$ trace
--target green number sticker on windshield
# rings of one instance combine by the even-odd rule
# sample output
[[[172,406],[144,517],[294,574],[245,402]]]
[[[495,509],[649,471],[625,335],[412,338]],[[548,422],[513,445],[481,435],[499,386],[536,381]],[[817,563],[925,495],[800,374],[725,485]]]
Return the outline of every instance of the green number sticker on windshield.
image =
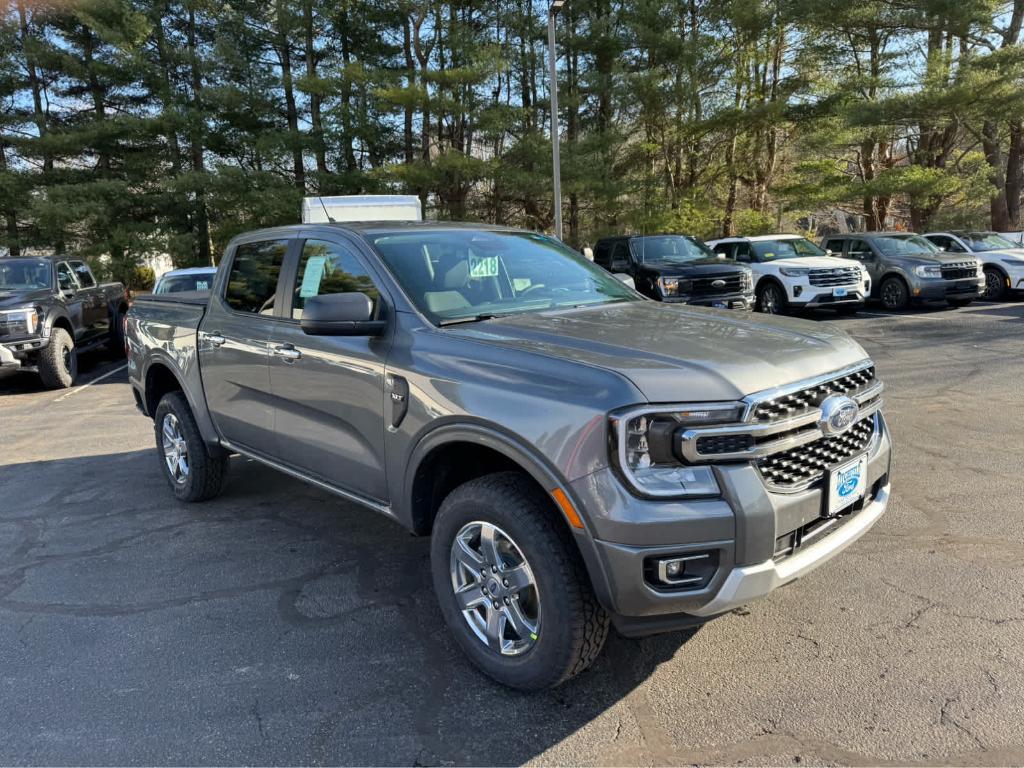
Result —
[[[470,277],[475,279],[477,278],[496,277],[499,273],[499,261],[497,256],[490,256],[479,258],[470,256]]]
[[[767,252],[763,255],[765,259],[770,259],[775,257],[775,253],[773,252]]]
[[[306,264],[300,289],[300,295],[303,299],[318,296],[321,281],[325,270],[326,256],[320,255],[310,256]]]

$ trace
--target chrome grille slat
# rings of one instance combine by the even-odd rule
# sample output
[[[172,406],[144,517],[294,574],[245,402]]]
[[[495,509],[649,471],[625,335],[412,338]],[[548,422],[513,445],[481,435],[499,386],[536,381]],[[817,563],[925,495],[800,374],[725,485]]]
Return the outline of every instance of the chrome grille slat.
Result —
[[[752,412],[752,421],[759,423],[770,422],[803,414],[817,409],[825,398],[834,394],[853,396],[873,385],[875,378],[875,369],[872,365],[825,382],[776,397],[756,404]]]
[[[812,269],[809,274],[809,283],[813,286],[821,287],[850,286],[857,285],[861,280],[861,270],[856,267],[840,267],[838,268]]]
[[[781,487],[814,482],[822,478],[826,469],[863,452],[870,444],[876,430],[876,417],[872,415],[859,421],[842,435],[821,438],[805,445],[765,457],[756,461],[756,466],[768,484]]]

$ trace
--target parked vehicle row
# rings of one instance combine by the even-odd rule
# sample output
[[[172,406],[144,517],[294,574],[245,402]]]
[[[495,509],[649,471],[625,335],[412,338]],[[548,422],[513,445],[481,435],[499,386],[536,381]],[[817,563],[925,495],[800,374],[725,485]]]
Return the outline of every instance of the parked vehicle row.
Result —
[[[695,291],[669,282],[700,279],[677,271],[697,244],[662,241],[626,244],[620,264],[656,281],[655,302],[549,236],[503,227],[414,221],[338,222],[324,205],[326,221],[247,233],[229,243],[210,291],[141,296],[128,315],[129,377],[136,404],[152,421],[160,465],[172,493],[182,501],[199,502],[222,492],[231,453],[244,455],[385,515],[415,533],[432,536],[430,568],[443,619],[466,655],[486,673],[507,685],[531,690],[555,686],[585,669],[599,654],[611,624],[626,635],[650,634],[705,622],[805,575],[862,536],[884,513],[890,493],[890,439],[881,410],[883,386],[863,348],[837,327],[795,319],[711,311],[675,301]],[[749,267],[717,262],[708,266],[749,273]]]
[[[1006,298],[1008,294],[1024,292],[1024,249],[1019,240],[1021,233],[1013,233],[1018,238],[1014,241],[995,232],[948,231],[925,234],[926,238],[940,249],[950,253],[972,254],[980,260],[984,273],[985,285],[983,297],[994,301]]]
[[[5,367],[35,366],[44,385],[51,388],[71,387],[76,379],[79,353],[104,345],[114,350],[123,350],[122,322],[128,309],[128,302],[124,286],[119,283],[98,283],[88,265],[77,259],[56,256],[25,258],[7,257],[0,259],[0,351],[0,363]]]

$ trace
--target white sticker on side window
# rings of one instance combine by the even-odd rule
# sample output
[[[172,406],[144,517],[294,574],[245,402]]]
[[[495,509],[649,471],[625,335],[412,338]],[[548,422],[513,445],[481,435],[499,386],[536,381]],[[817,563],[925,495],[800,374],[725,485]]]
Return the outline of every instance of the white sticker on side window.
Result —
[[[304,298],[310,298],[318,295],[321,281],[325,270],[326,256],[320,255],[315,256],[310,256],[306,264],[302,282],[300,289],[300,297]]]
[[[470,256],[470,277],[475,278],[496,277],[499,273],[499,262],[497,256],[491,256],[479,258]]]

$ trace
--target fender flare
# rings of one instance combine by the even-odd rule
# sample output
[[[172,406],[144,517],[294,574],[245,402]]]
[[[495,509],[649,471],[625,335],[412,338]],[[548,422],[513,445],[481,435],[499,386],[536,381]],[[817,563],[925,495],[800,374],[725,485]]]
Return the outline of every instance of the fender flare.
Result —
[[[611,583],[606,566],[597,549],[588,522],[587,513],[569,484],[541,454],[516,436],[493,424],[458,421],[436,426],[418,438],[408,456],[405,475],[402,483],[400,519],[411,520],[412,490],[416,474],[424,459],[435,449],[454,442],[470,442],[495,450],[518,464],[549,494],[556,488],[565,493],[582,520],[584,529],[573,528],[560,511],[558,513],[577,546],[599,601],[606,607],[613,605]]]
[[[151,370],[156,365],[166,368],[177,382],[180,390],[184,395],[205,443],[212,448],[221,449],[220,437],[207,408],[205,402],[198,403],[189,388],[184,382],[184,378],[172,358],[160,349],[152,349],[139,378],[142,390],[142,403],[147,404],[147,384]],[[146,415],[153,419],[154,414],[147,410]]]
[[[69,315],[62,306],[52,306],[46,313],[43,323],[43,327],[44,335],[48,338],[52,333],[52,329],[58,320],[65,320],[67,324],[71,329],[72,340],[75,338],[74,325]]]

